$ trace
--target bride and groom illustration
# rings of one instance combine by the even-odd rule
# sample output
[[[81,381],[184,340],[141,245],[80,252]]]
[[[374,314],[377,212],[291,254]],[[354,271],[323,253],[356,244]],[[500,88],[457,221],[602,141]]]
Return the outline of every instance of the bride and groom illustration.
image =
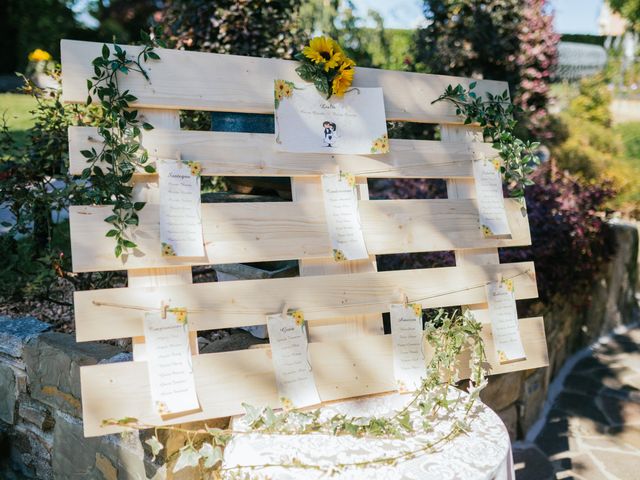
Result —
[[[327,120],[323,121],[323,145],[326,147],[333,147],[336,142],[338,137],[336,133],[336,128],[337,128],[335,123]]]

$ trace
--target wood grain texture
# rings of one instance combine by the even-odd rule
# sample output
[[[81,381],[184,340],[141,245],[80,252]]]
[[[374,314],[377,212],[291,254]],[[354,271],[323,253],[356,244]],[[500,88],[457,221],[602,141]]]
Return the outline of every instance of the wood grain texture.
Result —
[[[383,155],[343,155],[286,153],[275,151],[275,142],[273,134],[242,133],[234,132],[215,132],[155,129],[149,132],[144,132],[142,144],[147,150],[154,163],[156,158],[175,159],[179,153],[183,160],[196,161],[202,163],[202,175],[240,176],[244,175],[300,177],[315,176],[343,171],[371,178],[452,178],[472,176],[471,159],[478,155],[495,156],[496,152],[489,144],[479,143],[473,145],[420,140],[390,140],[391,153]],[[102,145],[95,127],[70,127],[69,132],[70,172],[79,176],[87,165],[86,159],[79,153],[83,150],[100,149]],[[140,170],[139,176],[150,176]]]
[[[193,359],[196,390],[203,411],[178,417],[166,423],[152,411],[146,362],[129,362],[81,367],[82,400],[85,436],[90,437],[123,431],[116,427],[100,427],[102,420],[112,418],[134,417],[145,424],[158,425],[188,422],[235,415],[243,412],[242,403],[279,408],[279,402],[269,348],[199,355]],[[390,335],[361,336],[357,341],[340,341],[309,344],[310,358],[320,398],[324,402],[365,395],[394,391],[396,387],[393,372],[392,345]],[[542,367],[548,365],[543,321],[541,317],[520,319],[521,332],[528,340],[525,344],[527,360],[504,365],[497,363],[493,349],[490,327],[485,326],[483,333],[492,374]],[[465,353],[460,359],[461,379],[469,376],[468,357]]]
[[[378,272],[338,274],[287,278],[205,283],[165,287],[117,288],[74,292],[74,298],[77,341],[83,341],[133,337],[143,334],[143,308],[158,308],[162,298],[169,298],[172,306],[188,308],[189,328],[194,331],[264,324],[266,315],[281,311],[283,305],[286,301],[290,308],[302,309],[307,320],[311,321],[363,314],[378,314],[388,311],[389,304],[399,299],[404,291],[411,301],[420,302],[425,309],[486,302],[485,283],[501,278],[513,278],[517,299],[534,298],[538,295],[533,262],[523,262],[479,267],[473,266]]]
[[[113,254],[113,240],[104,236],[110,227],[103,219],[111,212],[109,206],[75,206],[70,208],[70,220],[73,268],[76,272],[116,270],[157,267],[318,258],[329,257],[331,250],[323,207],[321,202],[267,202],[251,203],[202,204],[202,218],[206,257],[161,257],[159,246],[159,205],[149,203],[140,213],[140,226],[131,232],[131,237],[139,246],[132,253],[117,259]],[[519,204],[512,200],[506,202],[508,218],[513,235],[513,239],[485,239],[480,235],[477,207],[474,200],[389,200],[361,201],[359,206],[364,235],[368,251],[373,255],[406,252],[440,251],[484,246],[499,247],[530,245],[530,236],[527,218],[522,216]]]
[[[222,111],[272,114],[274,109],[273,80],[279,78],[294,81],[301,81],[294,70],[298,62],[293,61],[162,49],[157,49],[162,60],[149,62],[146,66],[150,79],[149,83],[139,74],[119,75],[120,89],[129,89],[139,99],[131,106],[136,107]],[[462,123],[462,119],[456,115],[453,106],[446,102],[431,104],[450,85],[461,84],[466,87],[474,80],[464,78],[365,68],[358,67],[354,82],[354,87],[383,87],[386,115],[389,120],[440,123]],[[86,80],[92,76],[91,60],[100,55],[102,44],[82,41],[61,40],[63,91],[64,102],[84,103],[88,94]],[[479,96],[490,92],[496,94],[501,93],[508,88],[505,82],[478,80],[476,90]],[[136,55],[142,47],[124,46],[129,55]]]

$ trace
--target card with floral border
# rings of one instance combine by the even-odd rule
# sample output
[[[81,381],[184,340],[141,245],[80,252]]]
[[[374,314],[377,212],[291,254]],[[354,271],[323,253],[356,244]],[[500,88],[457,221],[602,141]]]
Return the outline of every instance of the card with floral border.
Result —
[[[341,97],[333,96],[329,99],[324,98],[312,84],[275,79],[274,85],[276,150],[298,153],[353,154],[383,154],[389,151],[383,95],[381,88],[351,88]]]
[[[348,173],[323,175],[321,179],[325,212],[329,236],[332,248],[332,256],[336,262],[351,260],[364,259],[369,258],[364,238],[358,208],[358,197],[355,177]]]
[[[501,168],[500,159],[488,159],[483,156],[473,160],[473,171],[476,189],[477,202],[479,214],[481,235],[485,238],[511,238],[511,233],[506,213],[503,194]]]
[[[169,257],[201,257],[205,254],[204,250],[201,215],[200,178],[201,168],[200,163],[175,160],[159,160],[158,165],[160,197],[160,235],[162,256]]]
[[[281,313],[267,316],[267,326],[278,392],[281,404],[285,409],[296,408],[319,404],[320,400],[308,354],[308,345],[306,327],[303,312],[299,310],[289,310],[285,316]]]
[[[525,353],[519,329],[513,280],[509,279],[504,279],[500,281],[490,282],[486,287],[493,341],[498,359],[501,364],[526,359],[526,353]]]
[[[420,388],[423,379],[426,375],[426,369],[423,339],[422,306],[418,303],[412,303],[406,304],[399,303],[390,305],[390,318],[393,348],[394,374],[399,392],[415,391]]]
[[[153,410],[162,416],[194,411],[200,408],[197,396],[192,366],[187,321],[187,310],[183,308],[168,308],[164,319],[160,312],[146,312],[144,320],[144,331],[147,361]]]

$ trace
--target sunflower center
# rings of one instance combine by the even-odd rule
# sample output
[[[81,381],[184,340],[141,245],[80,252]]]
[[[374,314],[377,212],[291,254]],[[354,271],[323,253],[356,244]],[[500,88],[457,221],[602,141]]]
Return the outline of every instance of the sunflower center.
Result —
[[[326,51],[322,52],[320,52],[320,54],[323,58],[326,61],[330,59],[331,57],[330,53]]]

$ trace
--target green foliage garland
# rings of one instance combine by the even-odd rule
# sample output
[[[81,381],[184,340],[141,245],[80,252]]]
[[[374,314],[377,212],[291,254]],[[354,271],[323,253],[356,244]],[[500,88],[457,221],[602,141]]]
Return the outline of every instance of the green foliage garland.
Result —
[[[177,454],[174,472],[186,467],[195,467],[213,472],[215,478],[245,478],[237,476],[247,471],[255,471],[275,466],[292,469],[323,470],[322,466],[303,463],[295,459],[289,463],[257,465],[246,467],[222,467],[223,450],[233,435],[256,433],[268,435],[304,435],[308,434],[349,435],[365,438],[404,438],[408,435],[432,430],[440,412],[463,412],[462,418],[456,421],[448,432],[444,432],[439,438],[413,451],[402,451],[396,455],[349,463],[335,464],[332,472],[338,473],[347,469],[391,465],[434,451],[435,447],[469,430],[469,416],[480,393],[486,384],[485,357],[484,345],[480,334],[482,328],[469,311],[462,313],[456,310],[452,312],[440,309],[432,320],[426,323],[423,335],[433,352],[427,364],[426,373],[421,386],[404,408],[386,417],[354,417],[338,414],[326,419],[321,419],[320,410],[304,411],[293,409],[276,412],[271,407],[259,408],[245,404],[246,415],[244,419],[250,430],[238,430],[211,428],[192,430],[171,426],[157,427],[140,423],[136,418],[108,419],[103,421],[103,426],[120,426],[132,430],[155,428],[155,434],[146,441],[154,458],[165,448],[158,436],[160,429],[183,433],[187,438],[187,443]],[[459,366],[459,356],[466,349],[470,354],[470,374],[468,394],[451,399],[451,388],[460,381]],[[413,419],[416,415],[421,420],[416,423]]]
[[[116,257],[138,246],[128,237],[127,230],[130,226],[137,226],[139,221],[138,213],[144,206],[144,202],[134,202],[132,196],[133,188],[130,182],[135,172],[141,168],[148,173],[155,173],[155,167],[148,163],[148,153],[141,147],[141,130],[152,130],[153,126],[141,120],[138,116],[138,112],[129,106],[138,99],[127,90],[120,91],[119,76],[135,72],[141,74],[148,82],[149,78],[142,64],[147,61],[161,59],[153,49],[158,45],[155,35],[142,32],[144,47],[136,57],[129,57],[126,51],[114,43],[112,51],[106,43],[102,47],[101,55],[93,60],[94,76],[86,81],[89,93],[87,105],[92,103],[94,97],[98,99],[102,122],[98,127],[98,132],[104,144],[99,151],[93,148],[81,152],[89,164],[82,172],[82,179],[91,179],[93,186],[89,194],[95,204],[113,204],[112,214],[104,220],[112,226],[105,236],[114,238],[116,245],[114,251]]]
[[[449,85],[441,96],[432,102],[448,101],[456,107],[456,115],[464,115],[464,125],[478,124],[482,127],[484,136],[498,152],[503,162],[501,169],[505,181],[510,189],[512,196],[523,199],[525,187],[534,183],[528,178],[540,161],[534,151],[541,145],[537,142],[524,141],[515,136],[514,130],[517,123],[514,117],[516,107],[510,102],[508,90],[496,96],[488,92],[486,101],[473,91],[476,86],[476,82],[471,82],[468,90],[459,84],[454,87]]]

